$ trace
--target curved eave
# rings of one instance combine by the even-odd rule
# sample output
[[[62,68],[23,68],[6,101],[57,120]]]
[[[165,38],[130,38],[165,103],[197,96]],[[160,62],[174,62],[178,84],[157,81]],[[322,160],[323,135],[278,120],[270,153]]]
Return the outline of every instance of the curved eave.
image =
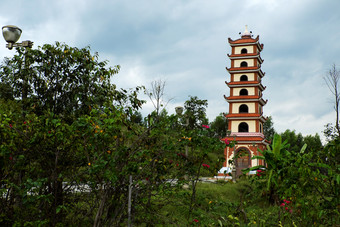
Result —
[[[264,136],[235,136],[237,137],[230,136],[226,136],[226,137],[222,139],[224,140],[226,139],[230,141],[234,141],[234,140],[238,142],[239,144],[243,142],[244,143],[253,143],[260,144],[265,142]]]
[[[261,52],[263,49],[264,45],[259,43],[259,36],[258,36],[254,39],[249,36],[250,37],[246,37],[235,40],[233,40],[230,38],[228,38],[228,43],[229,41],[230,46],[240,46],[255,45],[253,44],[257,45],[258,48]]]
[[[262,122],[262,123],[266,122],[266,120],[264,116],[259,114],[245,113],[241,113],[237,114],[228,114],[224,116],[229,120],[258,120]]]
[[[263,107],[268,101],[269,100],[264,101],[262,97],[256,96],[232,96],[226,97],[224,94],[224,98],[229,102],[227,103],[231,103],[248,102],[259,102]]]
[[[226,85],[230,88],[245,87],[259,87],[261,91],[263,91],[267,88],[263,86],[260,82],[256,81],[250,81],[234,82],[229,82],[225,81]]]
[[[261,78],[263,78],[265,75],[266,74],[262,72],[261,67],[241,67],[235,68],[237,67],[230,68],[226,67],[226,69],[230,74],[235,73],[247,73],[258,72]]]
[[[227,56],[228,56],[230,60],[245,59],[252,59],[257,58],[261,65],[264,61],[261,57],[260,54],[247,54],[231,55],[227,54]]]

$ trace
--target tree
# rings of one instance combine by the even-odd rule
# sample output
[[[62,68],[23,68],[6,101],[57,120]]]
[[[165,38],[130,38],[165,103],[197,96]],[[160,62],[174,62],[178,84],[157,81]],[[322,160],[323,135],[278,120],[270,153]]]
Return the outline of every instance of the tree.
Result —
[[[305,136],[303,139],[303,143],[306,144],[307,144],[306,151],[310,152],[314,152],[321,151],[323,147],[322,144],[320,137],[317,133],[314,136],[310,135]]]
[[[95,147],[103,152],[109,147],[109,143],[115,143],[114,135],[104,134],[104,130],[95,122],[105,118],[104,110],[112,112],[115,119],[111,119],[111,124],[118,125],[120,130],[126,130],[128,115],[141,106],[142,101],[136,99],[139,88],[129,94],[126,90],[117,91],[115,85],[111,84],[111,77],[119,71],[119,65],[113,68],[106,67],[107,63],[98,61],[98,53],[92,55],[88,47],[80,49],[68,46],[57,42],[55,46],[47,44],[37,49],[30,49],[24,50],[18,47],[16,55],[10,59],[6,59],[0,68],[1,94],[1,103],[12,105],[0,105],[0,183],[1,193],[7,193],[7,198],[1,197],[1,217],[7,217],[5,222],[1,219],[0,223],[8,223],[22,225],[26,221],[35,220],[32,225],[46,224],[54,226],[63,221],[66,215],[65,209],[70,206],[70,199],[67,195],[70,185],[65,186],[63,182],[68,181],[76,187],[80,179],[86,176],[90,172],[81,173],[93,153],[91,149]],[[3,90],[4,85],[8,85],[12,90]],[[95,110],[95,117],[88,117]],[[21,104],[21,110],[17,108],[17,104]],[[111,128],[110,134],[117,132]],[[85,131],[84,122],[88,124]],[[89,137],[93,139],[88,145]],[[23,210],[30,210],[29,214]],[[25,114],[21,114],[22,109]]]
[[[224,114],[225,113],[220,113],[210,124],[211,130],[214,131],[215,136],[221,138],[225,137],[228,129],[228,123],[227,119]]]
[[[167,105],[172,99],[173,98],[171,98],[167,100],[165,98],[165,90],[166,82],[160,79],[151,82],[151,88],[146,90],[146,93],[153,105],[155,109],[157,115],[158,117],[162,109],[164,109]]]
[[[80,49],[72,47],[57,42],[55,46],[46,44],[36,49],[26,49],[18,48],[17,53],[12,59],[6,58],[0,69],[0,80],[2,84],[11,85],[13,97],[17,99],[24,99],[23,108],[26,112],[30,108],[34,109],[34,113],[41,114],[45,111],[53,112],[54,114],[66,117],[70,120],[73,118],[82,114],[88,114],[93,106],[102,107],[104,103],[122,99],[124,95],[120,92],[116,91],[115,86],[111,83],[110,78],[119,71],[119,66],[106,68],[107,62],[102,62],[98,61],[98,53],[92,55],[89,47]],[[10,93],[7,90],[6,94]]]
[[[1,96],[0,107],[0,226],[62,226],[122,226],[132,213],[134,224],[152,226],[161,223],[172,225],[174,220],[167,220],[159,210],[163,206],[169,206],[169,195],[176,192],[190,180],[196,183],[201,172],[214,174],[221,165],[209,157],[208,153],[220,151],[224,145],[217,139],[210,137],[210,130],[205,127],[201,127],[190,130],[177,124],[178,116],[168,115],[165,109],[160,110],[158,117],[155,111],[148,116],[146,124],[140,124],[141,116],[138,111],[143,101],[138,99],[139,86],[134,90],[117,90],[110,77],[117,72],[118,68],[105,68],[106,62],[97,62],[98,54],[93,55],[89,52],[89,48],[79,49],[57,44],[56,46],[45,45],[37,50],[21,50],[11,59],[7,59],[0,69],[1,82],[9,84],[13,91],[0,93],[14,95]],[[188,110],[200,124],[208,122],[205,116],[206,100],[200,100],[196,97]],[[190,214],[194,207],[194,190],[183,203],[190,206]],[[128,212],[128,190],[132,187],[133,208]],[[186,155],[182,154],[186,147],[190,147],[191,154]],[[177,179],[175,187],[166,179]],[[185,180],[183,175],[191,175],[191,179]]]
[[[334,109],[336,113],[336,117],[335,128],[337,136],[338,137],[340,137],[339,115],[339,113],[340,95],[339,86],[340,73],[335,64],[333,64],[327,75],[324,78],[325,82],[333,96],[334,105]]]
[[[191,98],[185,102],[184,106],[185,110],[184,117],[188,122],[188,128],[192,129],[199,128],[204,124],[208,124],[208,120],[206,116],[206,109],[208,105],[208,104],[207,100],[201,100],[196,96],[188,96]]]
[[[304,145],[303,141],[303,137],[301,133],[296,134],[295,130],[291,131],[288,128],[287,130],[279,135],[282,137],[282,141],[286,141],[290,146],[290,150],[294,152],[299,152],[303,146]]]
[[[263,125],[263,129],[264,135],[267,140],[272,141],[275,133],[275,128],[274,130],[272,116],[270,116],[267,118],[267,122],[266,120]]]

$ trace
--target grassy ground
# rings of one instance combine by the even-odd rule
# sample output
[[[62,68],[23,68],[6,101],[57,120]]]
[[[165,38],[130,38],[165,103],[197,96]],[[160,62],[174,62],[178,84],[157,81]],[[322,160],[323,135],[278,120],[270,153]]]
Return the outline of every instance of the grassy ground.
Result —
[[[160,214],[168,220],[162,220],[165,222],[158,226],[170,225],[179,226],[187,226],[188,224],[204,226],[220,226],[220,222],[223,226],[233,225],[243,221],[239,220],[238,216],[246,216],[244,208],[244,204],[248,204],[245,200],[244,195],[250,189],[249,185],[246,181],[242,181],[235,183],[222,181],[215,183],[197,183],[196,204],[189,218],[189,211],[191,191],[189,189],[181,190],[177,193],[172,195],[169,203],[161,209]]]
[[[259,196],[254,198],[249,182],[245,179],[234,183],[230,182],[202,183],[197,183],[196,203],[190,217],[189,214],[189,209],[191,192],[190,189],[183,189],[167,198],[169,202],[157,211],[160,218],[159,220],[155,220],[156,226],[280,226],[280,224],[278,216],[280,212],[280,207],[276,205],[271,205],[265,200]],[[294,226],[289,220],[281,226]],[[149,226],[144,224],[138,226]]]

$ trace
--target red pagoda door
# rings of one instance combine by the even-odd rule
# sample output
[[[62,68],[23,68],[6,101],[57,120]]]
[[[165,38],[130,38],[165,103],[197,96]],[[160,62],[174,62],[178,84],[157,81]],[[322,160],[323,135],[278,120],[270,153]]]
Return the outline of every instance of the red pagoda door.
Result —
[[[250,167],[250,160],[251,162],[250,156],[250,152],[248,150],[244,149],[240,149],[237,153],[238,158],[236,160],[236,176],[238,177],[243,174],[241,170],[246,168]]]

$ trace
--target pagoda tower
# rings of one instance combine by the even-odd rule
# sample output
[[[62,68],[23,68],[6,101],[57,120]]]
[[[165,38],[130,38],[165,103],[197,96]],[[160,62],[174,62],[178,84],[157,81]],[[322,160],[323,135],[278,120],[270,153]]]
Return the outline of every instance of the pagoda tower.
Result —
[[[226,83],[229,88],[230,93],[229,97],[223,96],[229,104],[229,113],[224,115],[228,121],[228,130],[227,135],[224,139],[237,142],[234,148],[226,147],[224,152],[225,156],[225,161],[223,167],[219,172],[220,177],[225,171],[229,173],[232,169],[236,169],[236,177],[242,174],[241,169],[263,164],[263,160],[252,160],[253,155],[261,155],[257,148],[261,150],[265,149],[268,142],[265,138],[263,132],[263,123],[267,120],[263,115],[263,108],[267,102],[262,98],[262,94],[265,88],[262,84],[262,79],[265,75],[261,69],[263,61],[260,55],[264,45],[259,43],[259,35],[254,39],[246,26],[245,31],[241,34],[241,38],[234,40],[227,38],[231,48],[231,54],[228,56],[231,62],[230,68],[226,68],[230,75],[230,81]],[[238,157],[233,164],[229,164],[229,160],[231,160],[235,157]]]

